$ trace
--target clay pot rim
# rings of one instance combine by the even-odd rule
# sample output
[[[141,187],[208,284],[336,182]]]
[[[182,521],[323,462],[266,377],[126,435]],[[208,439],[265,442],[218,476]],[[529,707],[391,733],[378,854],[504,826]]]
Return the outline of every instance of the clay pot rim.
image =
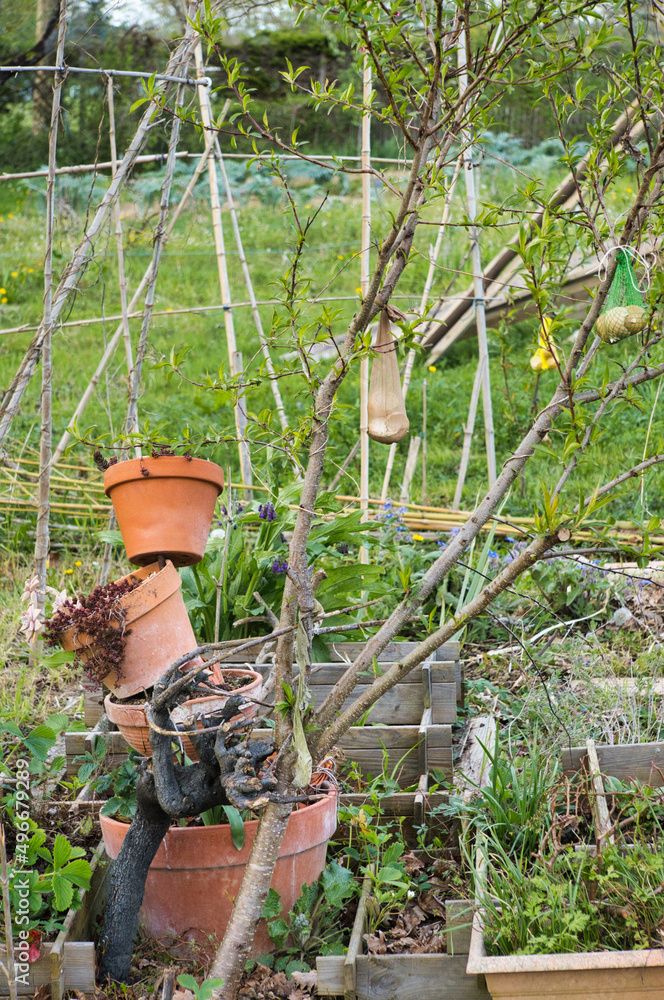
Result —
[[[221,494],[224,484],[223,470],[216,463],[200,458],[187,458],[183,456],[160,456],[156,458],[149,457],[124,461],[111,466],[104,472],[104,492],[109,497],[113,489],[119,485],[137,481],[145,482],[151,479],[168,478],[191,479],[203,480],[215,485]],[[141,469],[149,469],[149,476],[143,476]]]
[[[247,669],[241,670],[234,668],[222,668],[222,673],[228,672],[239,673],[246,675],[253,675],[250,683],[232,691],[220,691],[216,694],[211,694],[183,702],[181,706],[195,704],[213,699],[217,700],[229,698],[236,694],[241,694],[255,688],[258,684],[262,684],[263,678],[259,672]],[[120,708],[127,713],[139,713],[145,721],[145,706],[150,700],[147,696],[142,703],[127,704],[126,701],[117,698],[113,692],[109,692],[104,699],[104,705],[108,716],[108,704],[112,705],[113,710]]]
[[[182,703],[182,708],[186,705],[194,705],[212,699],[227,699],[236,695],[245,694],[256,689],[262,685],[264,678],[260,672],[247,668],[243,669],[226,667],[221,667],[222,674],[229,673],[235,675],[251,676],[251,681],[245,685],[230,691],[226,691],[220,690],[216,693],[189,699]]]
[[[207,832],[211,834],[216,831],[227,830],[231,827],[229,823],[219,824],[188,826],[181,827],[175,824],[169,827],[166,836],[170,835],[179,837],[190,836]],[[328,806],[331,797],[337,799],[339,792],[336,786],[331,786],[326,795],[321,795],[314,801],[310,803],[300,803],[300,809],[294,809],[292,815],[302,814],[306,809],[308,815],[312,815],[309,811],[318,808],[320,812],[324,806]],[[126,821],[100,815],[100,821],[119,826],[128,827],[132,824]],[[244,821],[245,831],[248,829],[257,828],[260,819]]]
[[[138,586],[120,598],[119,604],[128,611],[124,623],[126,627],[139,620],[153,608],[160,605],[181,587],[182,582],[171,560],[166,560],[166,565],[160,569],[157,561],[144,567],[138,567],[133,571],[112,582],[119,583],[132,577],[137,577],[140,581]],[[148,593],[147,587],[162,586],[167,592],[159,594],[159,599],[151,602],[149,609],[143,606],[135,607],[137,601],[142,602],[143,597]],[[87,633],[79,632],[74,635],[74,640],[78,648],[89,646],[91,641]],[[64,636],[75,632],[75,626],[71,626],[59,633]],[[140,594],[143,587],[147,588]]]

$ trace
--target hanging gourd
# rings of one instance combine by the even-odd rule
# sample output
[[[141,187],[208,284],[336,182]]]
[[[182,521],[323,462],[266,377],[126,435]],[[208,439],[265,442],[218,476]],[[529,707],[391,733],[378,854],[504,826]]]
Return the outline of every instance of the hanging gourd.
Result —
[[[408,433],[409,423],[404,404],[397,354],[397,342],[391,333],[390,321],[385,309],[380,315],[376,340],[373,349],[375,353],[371,371],[368,400],[368,435],[375,441],[382,443],[391,443],[398,442]]]
[[[644,306],[643,297],[635,278],[629,258],[630,248],[621,248],[616,248],[617,264],[613,280],[602,311],[597,321],[597,332],[603,342],[611,344],[642,331],[648,325],[648,313]]]
[[[535,371],[546,371],[557,367],[557,352],[555,346],[550,338],[550,329],[553,322],[549,316],[543,319],[538,340],[538,349],[535,354],[530,360],[530,366]]]

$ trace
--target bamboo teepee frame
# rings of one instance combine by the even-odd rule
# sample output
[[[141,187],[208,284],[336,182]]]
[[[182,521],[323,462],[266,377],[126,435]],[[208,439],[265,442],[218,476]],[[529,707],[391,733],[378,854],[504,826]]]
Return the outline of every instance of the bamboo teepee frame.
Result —
[[[46,595],[46,579],[50,538],[50,512],[52,429],[52,336],[54,324],[53,311],[53,251],[55,208],[55,174],[62,89],[66,75],[59,72],[54,77],[53,96],[49,140],[48,177],[46,195],[46,220],[44,274],[44,300],[42,361],[40,463],[38,497],[38,509],[35,544],[35,573],[39,578],[38,605],[43,612]],[[61,0],[58,29],[57,60],[59,66],[63,65],[67,23],[67,0]]]
[[[107,164],[60,168],[56,166],[58,122],[61,96],[68,70],[64,67],[66,8],[63,0],[56,62],[47,177],[47,203],[44,314],[33,339],[0,406],[0,448],[5,441],[27,385],[42,359],[42,416],[36,563],[43,578],[48,550],[49,496],[54,467],[61,459],[71,435],[65,431],[51,456],[51,336],[70,294],[74,292],[95,251],[95,245],[112,209],[118,265],[121,307],[119,323],[69,423],[79,419],[122,338],[131,385],[126,427],[129,433],[138,429],[138,398],[141,374],[151,317],[165,312],[154,310],[154,296],[161,254],[203,171],[207,169],[230,372],[241,377],[241,354],[237,350],[232,310],[244,305],[251,309],[282,429],[287,430],[287,420],[261,319],[256,298],[242,242],[225,159],[246,158],[244,154],[223,154],[213,127],[209,80],[205,76],[200,41],[191,27],[172,55],[164,73],[159,75],[158,100],[151,100],[121,161],[117,161],[113,84],[116,77],[149,75],[108,70],[90,70],[105,75],[112,160]],[[175,85],[178,104],[185,85],[195,86],[207,141],[182,199],[172,213],[169,208],[170,186],[176,159],[192,155],[176,151],[180,120],[174,115],[160,208],[160,219],[151,262],[129,301],[124,265],[119,195],[126,180],[135,165],[157,158],[139,153],[156,122],[152,119],[159,101],[168,100]],[[509,244],[483,272],[477,228],[472,135],[462,134],[462,152],[449,186],[418,313],[424,317],[432,288],[440,251],[460,170],[464,168],[473,275],[472,303],[477,323],[479,358],[465,435],[454,507],[458,508],[470,451],[479,396],[482,391],[489,483],[496,476],[485,313],[485,284],[500,264],[515,253]],[[112,179],[86,231],[54,290],[52,264],[54,184],[56,175],[105,168],[111,168]],[[372,163],[405,163],[388,158],[371,158],[371,122],[372,72],[369,57],[364,57],[361,166],[362,176],[362,209],[360,279],[362,296],[368,293],[371,243],[371,187]],[[222,181],[249,300],[245,303],[232,302],[223,232],[219,172]],[[360,508],[366,517],[374,501],[369,497],[369,448],[367,410],[369,360],[362,359],[360,377]],[[246,416],[237,405],[236,422],[243,486],[252,489],[251,463],[246,436]],[[141,330],[134,361],[129,320],[144,295]],[[458,39],[459,92],[462,99],[467,87],[465,40]],[[390,447],[381,500],[386,500],[396,451]],[[408,391],[416,351],[410,351],[404,371],[403,393]],[[466,307],[467,296],[445,296],[455,315]],[[634,115],[632,107],[615,126],[616,143]],[[573,197],[573,191],[561,187],[554,197],[560,202]],[[43,175],[43,170],[24,174],[1,175],[0,180]],[[197,62],[197,79],[187,76],[192,58]],[[321,156],[318,160],[358,158]],[[220,308],[206,305],[190,311]],[[355,448],[340,471],[351,462]],[[328,296],[329,302],[346,297]],[[167,311],[172,315],[190,310]]]

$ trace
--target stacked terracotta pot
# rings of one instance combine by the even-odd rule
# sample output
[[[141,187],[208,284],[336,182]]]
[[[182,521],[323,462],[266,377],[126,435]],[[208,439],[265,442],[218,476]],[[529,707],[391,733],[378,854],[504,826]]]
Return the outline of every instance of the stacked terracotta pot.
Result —
[[[197,644],[180,590],[182,582],[175,567],[195,564],[203,558],[216,502],[224,484],[223,473],[219,466],[205,460],[173,456],[161,456],[117,463],[107,468],[104,479],[105,492],[111,498],[129,560],[141,567],[130,575],[144,581],[121,600],[126,613],[125,626],[128,630],[120,674],[110,673],[103,681],[111,692],[105,699],[106,713],[132,746],[145,755],[150,755],[149,730],[143,705],[123,701],[152,687],[174,661],[195,649]],[[260,695],[261,675],[252,671],[251,683],[233,692]],[[218,710],[228,697],[219,695],[209,707]],[[191,759],[199,759],[188,739],[186,749]],[[248,718],[255,714],[256,705],[244,711]],[[82,645],[80,635],[71,639]],[[220,684],[223,679],[220,673],[215,680]],[[247,670],[226,672],[247,674]]]
[[[143,568],[135,574],[146,581],[128,595],[141,611],[130,611],[126,620],[131,627],[121,678],[105,701],[106,712],[133,746],[146,755],[151,751],[143,704],[122,704],[121,699],[150,687],[177,658],[197,647],[180,592],[180,580],[175,567],[194,564],[203,557],[217,497],[223,486],[222,470],[209,462],[168,457],[120,462],[105,473],[105,492],[111,497],[129,559]],[[245,843],[240,851],[233,843],[230,824],[169,828],[147,876],[141,919],[147,934],[154,937],[196,940],[206,944],[223,936],[233,903],[243,877],[257,825],[257,820],[245,822]],[[288,912],[300,894],[301,886],[316,881],[324,867],[328,840],[336,828],[336,791],[292,813],[271,884],[280,894],[284,912]],[[103,815],[99,816],[107,852],[111,858],[116,858],[130,825]],[[262,678],[256,671],[214,668],[212,682],[220,684],[223,675],[253,675],[251,684],[232,692],[260,698]],[[254,942],[255,955],[274,947],[262,920]],[[200,707],[192,699],[170,714],[177,723],[176,712],[183,711],[185,725]],[[185,749],[191,759],[196,759],[192,742],[184,737]],[[244,716],[252,717],[257,705],[242,708]],[[139,677],[135,670],[141,663],[149,669]],[[228,695],[214,698],[216,710]],[[155,607],[146,610],[151,595]],[[148,621],[154,615],[154,628]]]

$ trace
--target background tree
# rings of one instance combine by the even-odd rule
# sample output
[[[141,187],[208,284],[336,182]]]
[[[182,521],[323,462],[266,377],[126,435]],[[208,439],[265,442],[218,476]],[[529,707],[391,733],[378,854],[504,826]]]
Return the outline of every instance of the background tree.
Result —
[[[283,186],[292,216],[291,262],[282,282],[282,304],[275,311],[272,334],[275,343],[289,343],[296,357],[275,374],[305,403],[300,422],[281,434],[266,413],[251,412],[251,385],[246,398],[253,445],[283,451],[302,468],[302,482],[278,629],[275,674],[278,761],[272,786],[254,786],[264,806],[245,878],[211,972],[225,981],[219,997],[234,998],[262,909],[292,806],[307,785],[312,768],[375,701],[493,601],[559,541],[567,541],[581,524],[602,533],[611,526],[600,510],[622,484],[664,461],[662,451],[650,452],[637,467],[617,469],[589,495],[577,494],[574,478],[604,426],[627,406],[639,406],[639,388],[663,375],[658,358],[664,276],[654,268],[648,303],[648,321],[627,365],[619,365],[593,332],[617,269],[616,246],[660,245],[662,228],[661,194],[664,163],[661,50],[643,10],[598,8],[585,0],[462,4],[337,0],[302,4],[299,11],[332,23],[360,66],[367,56],[383,94],[365,107],[352,83],[345,86],[289,62],[282,79],[320,113],[335,108],[353,116],[368,112],[395,135],[412,163],[402,186],[375,170],[371,171],[394,195],[392,214],[374,237],[370,286],[349,326],[341,331],[330,308],[307,309],[306,247],[316,224],[316,213],[304,218],[289,188],[281,156],[294,153],[309,163],[317,159],[298,138],[274,126],[247,85],[245,71],[219,44],[223,23],[210,9],[197,22],[210,54],[217,55],[238,110],[214,125],[220,136],[252,145],[261,163]],[[461,133],[480,136],[493,125],[504,95],[532,94],[539,87],[565,146],[565,158],[581,196],[574,205],[546,206],[539,185],[525,176],[520,200],[486,207],[479,223],[488,228],[519,220],[518,252],[541,320],[549,318],[549,345],[556,344],[558,384],[469,518],[416,584],[407,590],[317,712],[308,707],[307,684],[320,611],[315,598],[314,566],[308,563],[307,541],[320,504],[330,426],[343,380],[371,349],[370,325],[389,302],[407,268],[417,227],[426,224],[425,207],[445,195],[445,172],[457,158]],[[535,461],[544,446],[555,458],[554,475],[543,486],[544,503],[536,513],[536,531],[526,547],[456,615],[445,613],[415,651],[380,675],[345,710],[361,675],[438,589],[506,497],[527,462]],[[154,766],[146,800],[125,843],[139,844],[144,873],[172,816],[181,816],[183,796],[207,775],[219,796],[230,750],[223,739],[209,745],[207,762],[174,772],[167,739],[153,731]],[[606,258],[606,273],[580,327],[570,317],[559,287],[574,248]],[[631,209],[616,220],[607,209],[607,190],[629,170],[636,170],[637,189]],[[107,926],[103,972],[128,968],[127,946],[115,940],[112,911]],[[138,908],[142,894],[136,882],[121,887],[130,848],[117,859],[115,905]],[[334,338],[338,356],[326,367],[314,361],[313,345]],[[201,385],[237,398],[236,380],[209,377]],[[154,720],[163,719],[170,673],[154,691]],[[611,130],[620,110],[634,121],[619,147]],[[416,325],[401,319],[402,345],[411,345]],[[459,94],[457,50],[468,74],[468,87]],[[573,122],[589,121],[584,141],[572,134]],[[285,696],[296,689],[295,668],[304,680],[296,698]],[[528,218],[534,209],[545,209],[537,223]],[[180,359],[172,356],[172,371],[182,374]]]

